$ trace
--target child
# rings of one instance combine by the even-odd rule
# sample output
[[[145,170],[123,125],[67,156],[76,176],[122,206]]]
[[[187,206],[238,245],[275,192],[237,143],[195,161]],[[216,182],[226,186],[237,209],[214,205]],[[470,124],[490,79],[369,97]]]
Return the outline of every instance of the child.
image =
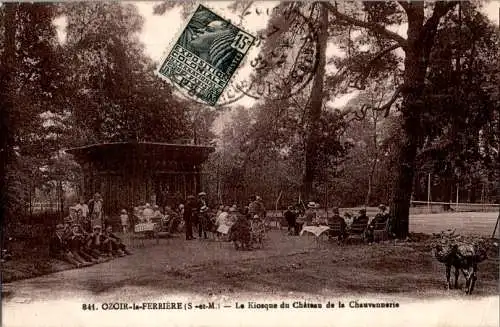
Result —
[[[120,218],[123,231],[124,234],[126,234],[128,233],[129,225],[129,218],[126,209],[122,209],[121,212]]]

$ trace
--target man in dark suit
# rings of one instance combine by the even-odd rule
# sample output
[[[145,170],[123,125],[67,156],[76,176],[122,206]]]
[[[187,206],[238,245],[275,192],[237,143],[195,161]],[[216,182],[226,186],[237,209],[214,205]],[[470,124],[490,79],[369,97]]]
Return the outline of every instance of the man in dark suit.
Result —
[[[194,239],[192,230],[193,216],[195,212],[196,205],[197,205],[195,197],[191,195],[189,195],[186,200],[186,205],[185,203],[183,217],[185,222],[185,226],[186,240],[190,240]]]
[[[288,231],[290,235],[296,235],[296,227],[297,213],[294,209],[293,206],[289,206],[287,210],[284,214],[284,219],[285,217],[288,227]]]
[[[338,236],[340,240],[341,239],[345,238],[346,234],[346,229],[347,225],[344,219],[340,216],[338,208],[334,208],[333,211],[333,215],[328,217],[328,225],[331,226],[340,226],[340,230],[339,235],[332,235],[333,237]]]
[[[353,224],[357,224],[362,225],[362,224],[367,225],[369,220],[368,216],[366,214],[366,209],[361,209],[358,216],[354,218],[353,223]]]
[[[196,209],[197,219],[198,236],[201,240],[203,233],[203,235],[206,240],[207,236],[206,230],[207,228],[207,219],[208,219],[207,215],[208,207],[206,199],[206,193],[201,191],[198,195],[198,204]]]
[[[83,264],[75,258],[69,249],[67,245],[66,241],[64,237],[65,230],[65,226],[61,224],[57,224],[55,234],[51,237],[49,245],[49,250],[50,256],[70,263],[79,268],[83,266]]]

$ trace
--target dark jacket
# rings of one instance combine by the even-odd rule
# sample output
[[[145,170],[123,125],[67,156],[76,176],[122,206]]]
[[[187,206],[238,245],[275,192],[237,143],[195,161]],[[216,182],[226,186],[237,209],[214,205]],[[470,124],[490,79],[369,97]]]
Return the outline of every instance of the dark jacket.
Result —
[[[383,223],[386,222],[389,216],[388,214],[382,214],[380,213],[376,215],[372,221],[371,220],[370,226],[374,227],[375,225],[379,223]]]
[[[361,214],[353,220],[353,224],[363,224],[367,225],[369,220],[368,216],[365,215],[367,214]]]
[[[346,225],[347,226],[345,221],[341,216],[337,215],[332,215],[334,216],[328,217],[328,223],[329,225],[340,224],[341,228],[342,232],[343,231],[346,229]]]
[[[294,224],[297,218],[297,214],[294,211],[288,210],[284,212],[284,217],[289,225],[292,224]]]
[[[188,200],[185,205],[184,208],[184,212],[183,217],[185,221],[192,221],[193,219],[193,215],[195,214],[196,210],[195,211],[196,204],[194,201],[190,200]]]

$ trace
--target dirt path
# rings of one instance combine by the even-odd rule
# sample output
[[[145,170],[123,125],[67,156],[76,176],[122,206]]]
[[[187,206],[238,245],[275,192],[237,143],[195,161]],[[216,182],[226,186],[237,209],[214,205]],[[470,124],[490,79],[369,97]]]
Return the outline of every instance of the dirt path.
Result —
[[[297,293],[322,295],[337,294],[381,294],[409,296],[438,296],[450,293],[443,291],[444,267],[431,257],[429,253],[406,245],[352,245],[340,247],[334,244],[322,243],[319,249],[312,237],[287,237],[283,231],[272,231],[264,249],[247,252],[235,251],[230,243],[197,240],[185,241],[180,238],[161,240],[159,245],[136,249],[133,255],[117,259],[87,268],[64,271],[32,279],[18,281],[4,285],[4,302],[26,302],[75,297],[97,301],[124,299],[134,300],[174,293],[194,293],[203,296],[226,294],[282,294]],[[498,259],[492,259],[480,265],[477,295],[493,295],[497,293],[498,278]],[[460,295],[460,291],[456,290],[451,293]]]

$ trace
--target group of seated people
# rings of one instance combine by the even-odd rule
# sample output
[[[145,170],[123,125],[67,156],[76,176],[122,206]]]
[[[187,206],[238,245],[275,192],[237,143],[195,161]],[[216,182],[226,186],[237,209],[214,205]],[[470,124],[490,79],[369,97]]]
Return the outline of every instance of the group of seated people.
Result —
[[[213,233],[214,237],[220,241],[231,241],[235,243],[236,248],[251,249],[252,233],[255,232],[257,224],[263,220],[258,218],[263,215],[261,211],[257,211],[263,207],[258,206],[250,207],[252,206],[239,207],[235,204],[231,206],[225,205],[221,205],[215,210],[208,208],[204,211],[200,209],[200,217],[209,221],[204,224],[203,230]],[[255,201],[261,200],[255,196]]]
[[[265,217],[265,211],[259,203],[262,200],[257,196],[255,196],[253,202],[251,201],[249,206],[242,207],[239,211],[236,205],[223,207],[220,208],[216,215],[215,224],[217,227],[218,236],[227,241],[232,241],[234,244],[236,249],[251,250],[253,245],[253,242],[258,240],[262,241],[265,231],[264,221]]]
[[[386,206],[382,204],[379,205],[379,211],[371,221],[366,213],[366,209],[359,210],[359,214],[355,217],[347,211],[343,217],[340,216],[339,208],[334,208],[331,215],[326,218],[320,218],[317,214],[317,210],[319,207],[316,203],[310,202],[308,205],[308,209],[304,212],[303,217],[299,217],[299,211],[291,205],[286,212],[285,210],[284,216],[287,221],[289,234],[298,235],[303,226],[314,225],[322,225],[335,226],[335,230],[340,231],[338,236],[340,240],[344,238],[350,233],[364,233],[364,235],[369,242],[373,242],[375,228],[380,224],[384,224],[388,221],[389,217]]]
[[[179,224],[181,223],[182,210],[183,208],[181,205],[179,208],[179,212],[173,210],[170,206],[166,206],[164,209],[157,205],[151,205],[147,202],[145,205],[134,207],[133,212],[133,219],[136,224],[142,224],[157,223],[161,225],[162,229],[171,233],[174,233],[178,231]],[[128,229],[128,215],[126,220],[124,217],[127,213],[123,208],[121,217],[122,225],[123,227]],[[124,221],[127,221],[127,227],[124,226]]]
[[[111,226],[107,226],[104,231],[100,225],[95,225],[90,233],[85,231],[77,221],[67,217],[63,224],[57,224],[55,232],[50,241],[49,250],[51,257],[65,261],[72,264],[76,267],[84,267],[110,260],[114,257],[119,257],[131,254],[119,237],[114,234]]]
[[[145,205],[134,207],[134,216],[136,219],[138,223],[150,223],[162,218],[163,218],[163,214],[160,209],[161,208],[157,205],[151,205],[147,202]]]

